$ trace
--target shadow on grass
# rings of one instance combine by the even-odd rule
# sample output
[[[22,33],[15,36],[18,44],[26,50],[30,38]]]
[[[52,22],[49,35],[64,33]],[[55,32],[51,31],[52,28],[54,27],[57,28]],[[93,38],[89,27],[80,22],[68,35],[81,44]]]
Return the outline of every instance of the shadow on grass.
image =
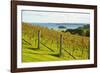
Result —
[[[23,41],[29,45],[33,45],[24,39],[22,39]]]
[[[55,54],[48,54],[56,57],[60,57],[62,56],[58,53],[53,53]]]
[[[58,57],[62,56],[58,54],[60,53],[45,53],[33,52],[34,53],[30,52],[29,53],[29,54],[33,54],[42,55],[40,56],[44,55],[48,55]],[[32,48],[28,47],[27,49],[34,50],[40,50],[37,48]]]
[[[44,44],[45,43],[40,42],[43,46],[49,49],[50,51],[54,52],[54,50],[53,50]]]
[[[35,48],[27,47],[28,49],[33,50],[39,50],[39,48]]]

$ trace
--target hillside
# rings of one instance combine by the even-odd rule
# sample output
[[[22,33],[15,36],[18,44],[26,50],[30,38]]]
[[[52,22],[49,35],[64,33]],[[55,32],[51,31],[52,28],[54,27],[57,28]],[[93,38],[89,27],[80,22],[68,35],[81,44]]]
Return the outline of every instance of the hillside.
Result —
[[[51,29],[49,29],[45,27],[39,26],[34,24],[34,25],[27,23],[22,23],[22,61],[25,62],[33,62],[50,61],[67,60],[79,60],[88,59],[89,57],[89,37],[77,35],[78,34],[72,34],[69,32],[62,32]],[[62,40],[61,38],[62,35]]]

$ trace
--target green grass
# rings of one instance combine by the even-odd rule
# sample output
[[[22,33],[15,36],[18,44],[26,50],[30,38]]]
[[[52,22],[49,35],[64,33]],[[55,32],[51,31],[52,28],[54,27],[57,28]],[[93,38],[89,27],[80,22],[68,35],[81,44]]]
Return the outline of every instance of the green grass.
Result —
[[[73,35],[68,32],[64,33],[59,31],[51,30],[47,28],[33,25],[26,23],[22,23],[22,62],[36,62],[51,61],[55,61],[70,60],[81,60],[88,59],[89,42],[89,37],[81,36],[77,35]],[[63,38],[63,43],[61,53],[60,55],[60,34],[62,34]],[[40,48],[38,48],[38,33],[39,29],[41,31],[40,46]]]

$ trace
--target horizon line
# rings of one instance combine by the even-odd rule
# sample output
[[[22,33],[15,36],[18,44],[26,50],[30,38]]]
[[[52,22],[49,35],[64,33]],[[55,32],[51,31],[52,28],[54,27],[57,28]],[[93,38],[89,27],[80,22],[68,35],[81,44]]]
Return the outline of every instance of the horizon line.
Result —
[[[55,22],[22,22],[22,23],[31,23],[32,24],[32,23],[55,23]],[[90,24],[90,23],[75,23],[75,24]],[[65,23],[65,22],[60,22],[60,23]],[[59,24],[59,22],[56,22],[57,23]],[[69,22],[66,22],[66,23],[69,23]],[[71,22],[70,22],[71,23]],[[73,22],[72,23],[73,23]]]

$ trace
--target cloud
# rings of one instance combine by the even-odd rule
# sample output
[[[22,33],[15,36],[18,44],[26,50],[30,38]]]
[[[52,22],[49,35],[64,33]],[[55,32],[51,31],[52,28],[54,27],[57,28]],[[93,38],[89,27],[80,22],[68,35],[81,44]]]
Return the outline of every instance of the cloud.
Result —
[[[36,22],[41,23],[90,23],[90,14],[86,13],[79,13],[69,12],[71,13],[67,12],[69,13],[65,12],[57,12],[43,11],[22,11],[22,21],[24,22],[28,22],[32,23]]]

